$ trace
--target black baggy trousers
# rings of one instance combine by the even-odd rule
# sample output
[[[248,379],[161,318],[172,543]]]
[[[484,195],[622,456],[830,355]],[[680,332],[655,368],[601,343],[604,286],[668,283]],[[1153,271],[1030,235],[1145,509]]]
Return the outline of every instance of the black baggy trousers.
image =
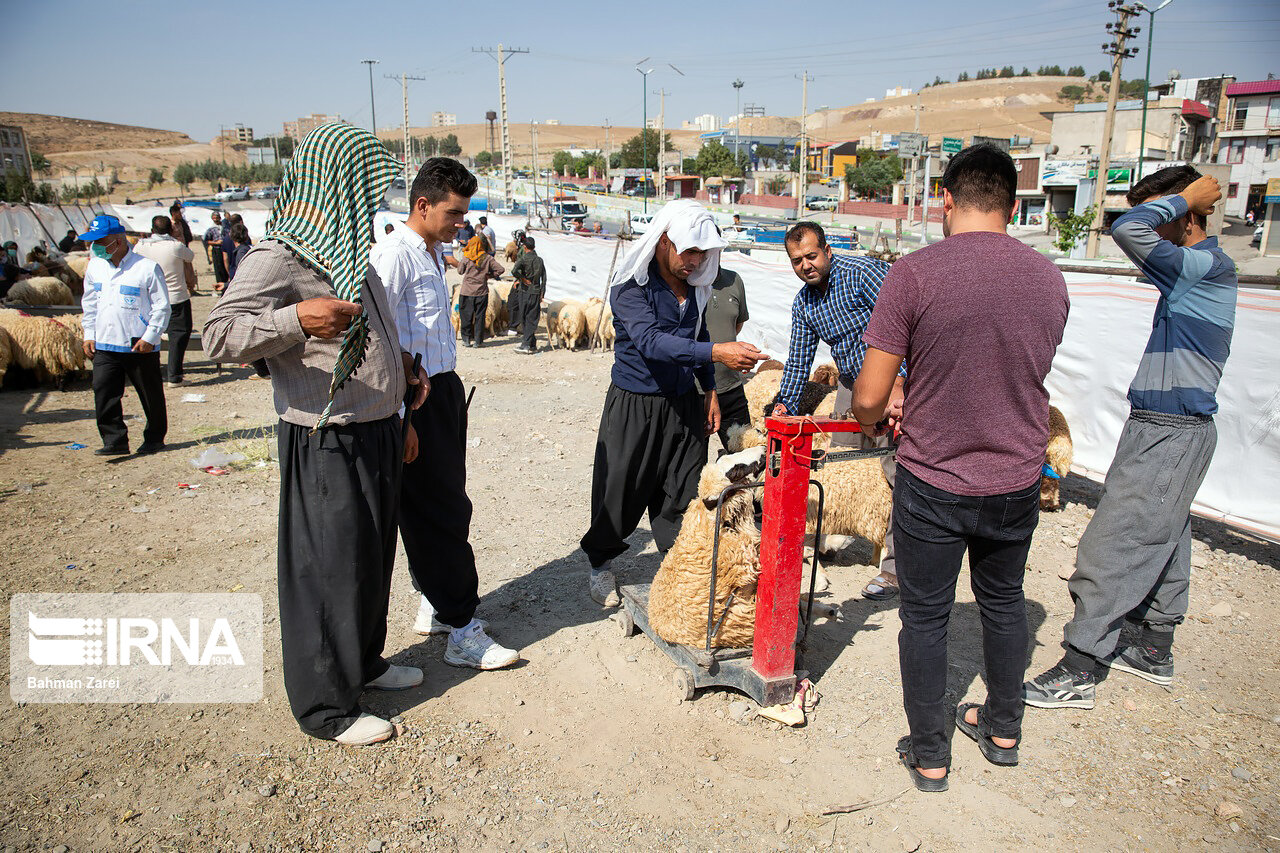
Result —
[[[460,296],[460,327],[461,335],[464,341],[473,341],[477,344],[482,343],[485,335],[485,321],[488,302],[487,294],[471,296],[465,295]]]
[[[145,443],[162,444],[167,432],[167,410],[164,394],[159,350],[146,353],[131,352],[123,353],[97,349],[93,359],[92,385],[94,393],[97,425],[104,447],[128,447],[128,433],[123,414],[122,400],[127,379],[138,395],[147,422],[142,435]]]
[[[611,385],[607,393],[599,428],[593,468],[590,527],[579,543],[594,568],[626,551],[626,538],[634,531],[647,508],[653,537],[661,553],[673,547],[685,509],[696,494],[699,475],[707,460],[708,446],[704,397],[695,390],[676,396],[638,394]]]
[[[168,328],[168,360],[167,377],[169,381],[182,381],[184,377],[184,359],[193,332],[192,302],[188,299],[171,305],[171,317]]]
[[[431,390],[424,404],[412,414],[412,423],[419,439],[419,455],[404,470],[399,513],[399,527],[414,587],[428,599],[440,621],[460,629],[470,623],[479,604],[477,571],[474,553],[468,538],[473,506],[466,492],[466,458],[467,412],[463,383],[453,370],[431,376]]]
[[[304,733],[331,740],[350,726],[360,714],[358,702],[365,683],[382,675],[389,668],[382,655],[386,634],[402,465],[401,420],[394,416],[377,421],[326,427],[311,435],[310,428],[280,421],[278,438],[281,476],[278,552],[278,586],[284,681],[291,709]]]

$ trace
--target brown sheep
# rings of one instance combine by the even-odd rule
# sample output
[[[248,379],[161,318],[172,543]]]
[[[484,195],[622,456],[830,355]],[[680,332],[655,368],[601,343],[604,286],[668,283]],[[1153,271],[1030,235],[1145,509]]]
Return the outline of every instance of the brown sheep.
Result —
[[[755,479],[763,469],[763,449],[754,448],[741,453],[725,456],[703,467],[696,495],[686,510],[675,542],[664,558],[650,590],[649,621],[655,632],[667,642],[703,647],[706,641],[707,613],[715,536],[716,503],[721,491],[732,483],[744,483]],[[718,559],[714,568],[716,580],[715,617],[718,621],[728,608],[718,633],[711,639],[714,648],[750,646],[753,637],[757,580],[760,572],[759,553],[760,535],[755,523],[753,495],[749,489],[728,494],[722,506]]]
[[[507,243],[504,249],[504,256],[507,261],[512,263],[518,260],[519,254],[516,242],[514,240]]]
[[[500,337],[505,335],[509,322],[509,313],[507,303],[502,294],[492,285],[488,290],[487,303],[485,317],[485,329],[490,337]]]
[[[90,257],[89,251],[78,251],[69,253],[64,258],[65,264],[83,280]]]
[[[813,370],[811,381],[815,383],[836,387],[839,379],[839,371],[834,363],[828,363],[819,366]]]
[[[772,371],[782,371],[784,368],[784,363],[775,359],[767,359],[759,364],[756,370],[756,374]]]
[[[37,306],[59,306],[76,304],[70,288],[60,279],[50,276],[29,278],[15,282],[10,289],[7,298],[9,302],[16,305]]]
[[[71,373],[84,369],[83,336],[67,326],[48,318],[28,315],[12,310],[0,310],[0,324],[8,333],[11,339],[12,363],[33,372],[40,383],[52,382],[61,388]]]
[[[1041,509],[1047,511],[1060,510],[1060,478],[1064,478],[1070,471],[1073,459],[1073,444],[1068,423],[1060,410],[1051,405],[1049,409],[1049,437],[1046,455],[1046,464],[1057,475],[1057,479],[1043,474],[1041,478],[1040,499]]]

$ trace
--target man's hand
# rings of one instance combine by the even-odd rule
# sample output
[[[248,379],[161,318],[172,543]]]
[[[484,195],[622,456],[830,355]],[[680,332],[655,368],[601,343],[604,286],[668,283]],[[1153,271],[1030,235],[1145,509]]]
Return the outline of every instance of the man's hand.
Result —
[[[1213,212],[1215,204],[1222,198],[1221,188],[1217,179],[1210,175],[1203,175],[1180,193],[1187,202],[1189,208],[1192,212],[1202,216],[1207,216]]]
[[[131,348],[134,353],[150,353],[155,349],[155,345],[140,339]]]
[[[413,374],[413,365],[414,357],[402,351],[402,361],[408,386],[416,386],[417,389],[410,407],[413,411],[418,409],[425,401],[431,390],[430,380],[425,368],[419,366],[417,374]]]
[[[739,342],[713,344],[712,360],[723,364],[731,369],[743,372],[753,369],[757,362],[767,360],[770,356],[762,352],[755,346],[749,343]]]
[[[415,430],[410,423],[407,427],[403,458],[404,464],[409,464],[415,460],[419,451],[419,444],[418,437]],[[406,419],[410,416],[406,413]]]
[[[716,433],[720,429],[721,421],[721,414],[718,400],[718,396],[714,390],[710,390],[705,396],[706,420],[705,429],[705,433],[708,437]]]
[[[304,332],[309,336],[327,339],[335,338],[349,327],[352,318],[362,313],[362,306],[356,303],[328,297],[320,297],[301,301],[296,306],[297,315]]]
[[[83,343],[83,350],[86,356],[90,358],[94,357],[96,350],[96,345],[94,340],[85,340]]]
[[[904,380],[899,376],[895,380],[884,415],[889,427],[896,430],[900,428],[903,410],[904,396]]]

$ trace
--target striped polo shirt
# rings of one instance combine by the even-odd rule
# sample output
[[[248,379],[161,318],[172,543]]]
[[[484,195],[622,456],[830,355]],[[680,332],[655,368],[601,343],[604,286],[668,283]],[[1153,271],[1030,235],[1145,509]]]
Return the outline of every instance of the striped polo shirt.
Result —
[[[1217,412],[1216,391],[1230,350],[1238,285],[1234,262],[1220,249],[1216,238],[1208,238],[1190,247],[1181,247],[1161,238],[1154,229],[1188,214],[1187,202],[1178,194],[1143,203],[1121,216],[1111,230],[1116,243],[1160,292],[1150,338],[1128,394],[1132,408],[1176,415],[1210,416]]]

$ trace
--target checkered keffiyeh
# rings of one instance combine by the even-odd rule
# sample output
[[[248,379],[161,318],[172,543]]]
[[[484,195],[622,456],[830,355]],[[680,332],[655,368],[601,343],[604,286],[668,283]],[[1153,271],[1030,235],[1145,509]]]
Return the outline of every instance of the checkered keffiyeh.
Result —
[[[317,126],[297,147],[284,173],[280,190],[264,238],[282,242],[302,261],[328,278],[339,299],[358,303],[366,275],[372,235],[371,221],[393,178],[403,167],[369,131],[349,125],[334,123]],[[336,393],[363,362],[368,340],[367,318],[363,313],[353,319],[344,335],[330,385],[328,402],[313,430],[322,429],[328,422]]]

